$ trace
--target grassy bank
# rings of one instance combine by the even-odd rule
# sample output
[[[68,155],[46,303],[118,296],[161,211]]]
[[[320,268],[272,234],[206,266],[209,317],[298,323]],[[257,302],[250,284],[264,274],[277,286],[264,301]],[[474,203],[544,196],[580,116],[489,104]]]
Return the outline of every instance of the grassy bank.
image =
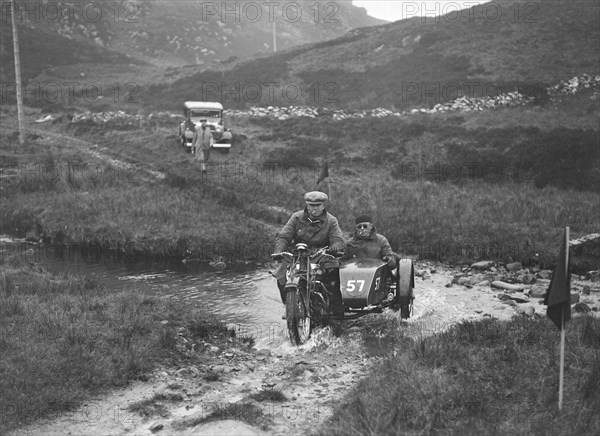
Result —
[[[598,434],[600,430],[600,350],[600,319],[585,316],[573,319],[567,326],[566,337],[564,401],[562,410],[558,412],[559,332],[548,319],[513,318],[509,323],[492,320],[474,322],[465,321],[444,333],[413,341],[396,330],[394,356],[387,357],[336,409],[333,416],[317,433],[323,435],[391,435],[395,434],[496,435],[526,434],[541,435]]]
[[[594,114],[579,114],[574,108],[561,115],[553,107],[537,107],[529,109],[517,108],[495,111],[496,128],[485,113],[418,116],[402,119],[367,119],[343,120],[299,118],[282,120],[236,118],[229,121],[235,133],[234,147],[228,156],[215,153],[207,174],[200,174],[198,163],[175,143],[176,121],[157,123],[145,127],[98,125],[93,123],[71,124],[65,119],[37,130],[26,146],[20,148],[14,140],[2,145],[2,159],[6,168],[13,166],[11,175],[4,177],[0,231],[19,236],[29,234],[50,243],[83,244],[91,242],[105,246],[170,255],[210,260],[219,254],[231,260],[267,261],[275,233],[300,206],[303,193],[314,188],[324,161],[329,161],[330,183],[318,186],[332,196],[328,209],[337,216],[345,232],[352,229],[354,215],[367,212],[374,216],[378,230],[387,236],[396,251],[436,260],[468,262],[485,258],[503,262],[518,261],[550,268],[555,260],[560,230],[570,225],[573,238],[598,231],[600,210],[596,189],[599,181],[597,130],[592,129]],[[3,131],[16,127],[14,113],[3,113]],[[575,128],[568,127],[575,114],[581,115]],[[550,119],[558,120],[551,128]]]
[[[0,338],[0,433],[38,419],[73,409],[87,399],[110,388],[121,386],[134,379],[142,378],[162,361],[189,359],[188,352],[179,339],[178,333],[184,332],[188,340],[186,347],[200,340],[219,343],[228,339],[229,333],[213,316],[174,302],[129,291],[116,293],[84,277],[71,275],[52,275],[40,267],[12,256],[2,266],[0,277],[0,317],[2,321],[2,334]]]

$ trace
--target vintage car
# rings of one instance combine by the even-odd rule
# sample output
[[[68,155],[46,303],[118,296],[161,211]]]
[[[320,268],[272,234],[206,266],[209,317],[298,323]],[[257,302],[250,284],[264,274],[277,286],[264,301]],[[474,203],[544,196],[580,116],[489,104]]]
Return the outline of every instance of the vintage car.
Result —
[[[215,149],[226,153],[230,151],[232,136],[231,131],[224,126],[223,117],[223,107],[221,103],[216,102],[186,101],[183,109],[184,119],[179,126],[179,137],[181,144],[188,151],[194,153],[194,149],[192,143],[196,124],[199,124],[202,120],[206,120],[213,136]]]

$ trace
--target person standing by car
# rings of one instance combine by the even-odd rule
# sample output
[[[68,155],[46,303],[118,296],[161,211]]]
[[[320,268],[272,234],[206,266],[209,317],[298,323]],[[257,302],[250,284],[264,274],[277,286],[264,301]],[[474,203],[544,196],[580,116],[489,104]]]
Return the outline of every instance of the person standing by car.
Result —
[[[222,135],[220,142],[225,143],[231,143],[232,139],[232,134],[230,130],[226,128],[225,128]]]
[[[328,196],[318,190],[304,194],[305,208],[293,214],[276,238],[274,253],[279,253],[284,251],[298,243],[305,243],[310,251],[316,251],[327,246],[329,252],[335,252],[344,251],[345,245],[343,235],[336,218],[325,210],[325,206]],[[339,262],[332,259],[321,265],[325,271],[325,282],[332,293],[332,310],[334,317],[341,321],[344,316],[344,311],[340,289]],[[276,278],[282,301],[285,305],[286,295],[285,287],[286,279],[286,263],[282,262],[273,274]],[[339,324],[334,324],[335,330],[339,330]]]
[[[386,237],[376,232],[376,229],[370,216],[365,214],[357,216],[355,220],[356,227],[351,238],[346,244],[345,253],[341,260],[356,258],[372,258],[381,259],[387,262],[389,269],[392,270],[396,267],[396,256],[391,247]]]
[[[213,138],[211,130],[207,124],[206,119],[202,119],[199,125],[196,125],[193,141],[193,145],[195,148],[196,153],[196,157],[201,163],[201,168],[202,172],[206,172],[206,164],[210,158],[210,150],[213,145]]]

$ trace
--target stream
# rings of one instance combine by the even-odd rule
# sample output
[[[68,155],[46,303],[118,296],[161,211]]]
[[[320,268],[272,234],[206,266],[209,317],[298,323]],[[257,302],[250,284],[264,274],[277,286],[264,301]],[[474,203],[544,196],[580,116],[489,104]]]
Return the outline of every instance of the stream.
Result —
[[[12,254],[19,253],[32,261],[41,263],[49,270],[56,273],[72,272],[87,276],[115,291],[133,290],[152,295],[176,299],[214,314],[231,329],[235,330],[237,336],[253,337],[257,348],[276,349],[287,354],[295,349],[289,342],[285,321],[280,318],[285,308],[280,300],[275,280],[270,274],[268,268],[254,265],[227,266],[221,272],[206,263],[192,260],[184,261],[168,258],[127,258],[116,252],[105,252],[73,246],[53,247],[36,244],[0,235],[0,256],[6,257]],[[444,286],[452,279],[447,272],[441,272],[425,280],[416,279],[414,311],[410,319],[402,321],[406,332],[415,337],[432,334],[446,329],[460,319],[471,319],[480,317],[474,310],[482,303],[477,296],[460,287],[449,290]],[[367,346],[374,339],[369,337],[364,339]],[[310,340],[306,347],[315,346]],[[512,310],[503,313],[504,317]],[[348,327],[353,323],[345,322]],[[395,316],[394,312],[387,316]]]
[[[191,306],[206,310],[214,314],[236,332],[237,336],[251,336],[264,345],[273,346],[287,340],[284,336],[284,322],[281,318],[283,308],[274,279],[267,268],[257,269],[255,265],[236,267],[227,266],[222,272],[205,263],[194,261],[184,262],[170,258],[125,258],[114,252],[104,252],[68,245],[51,247],[27,242],[2,235],[0,239],[0,255],[4,257],[19,253],[32,261],[41,263],[50,271],[57,273],[71,272],[87,276],[115,291],[131,290],[183,301]]]

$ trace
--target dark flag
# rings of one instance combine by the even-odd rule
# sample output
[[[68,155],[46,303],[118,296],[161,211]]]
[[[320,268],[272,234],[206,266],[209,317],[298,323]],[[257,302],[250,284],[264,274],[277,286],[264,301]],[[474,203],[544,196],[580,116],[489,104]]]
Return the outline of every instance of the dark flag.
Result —
[[[569,321],[571,317],[570,292],[569,250],[568,234],[568,228],[566,228],[562,239],[557,265],[552,276],[551,282],[545,297],[544,302],[547,306],[547,315],[553,322],[559,330],[563,330],[563,324]]]
[[[329,172],[328,163],[329,162],[325,161],[320,173],[317,181],[317,185],[319,185],[325,178],[329,177]]]

